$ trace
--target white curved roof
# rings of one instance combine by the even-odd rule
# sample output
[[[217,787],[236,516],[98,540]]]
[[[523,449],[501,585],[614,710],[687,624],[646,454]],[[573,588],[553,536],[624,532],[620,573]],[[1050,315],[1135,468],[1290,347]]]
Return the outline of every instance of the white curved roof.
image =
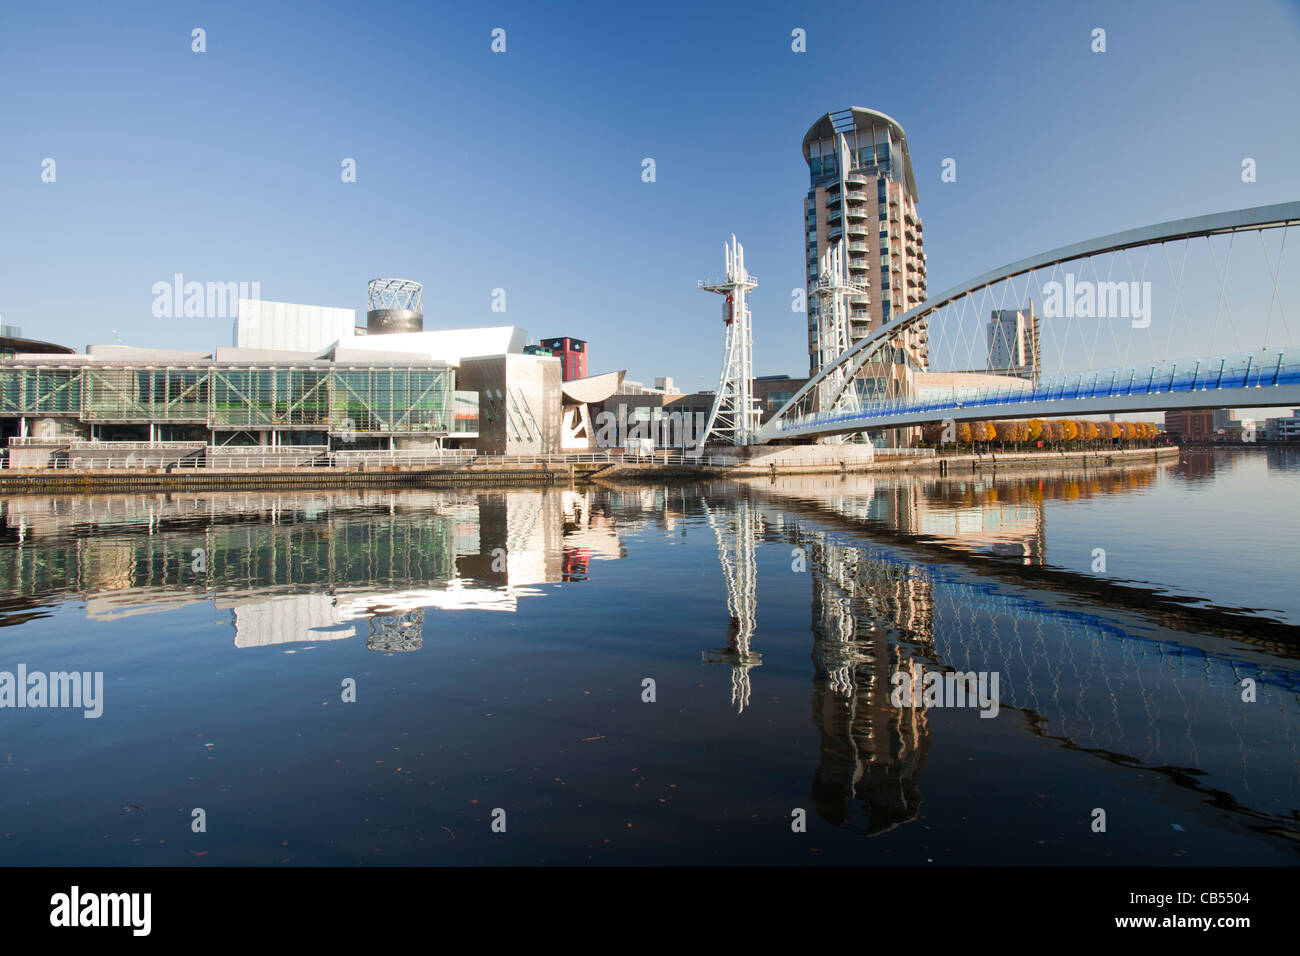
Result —
[[[627,371],[623,370],[572,380],[561,384],[565,398],[575,403],[591,403],[604,401],[616,393]]]

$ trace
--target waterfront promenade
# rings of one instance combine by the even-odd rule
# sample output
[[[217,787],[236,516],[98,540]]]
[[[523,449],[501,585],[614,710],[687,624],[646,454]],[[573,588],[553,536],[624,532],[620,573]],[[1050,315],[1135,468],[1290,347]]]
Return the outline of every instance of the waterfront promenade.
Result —
[[[639,481],[650,479],[711,479],[785,475],[890,472],[961,474],[993,470],[1056,468],[1060,466],[1095,468],[1177,460],[1179,447],[1119,449],[935,454],[933,449],[887,450],[891,453],[870,458],[825,454],[826,446],[793,446],[785,451],[808,449],[805,454],[785,454],[747,459],[725,454],[632,456],[615,452],[538,456],[423,456],[374,454],[358,460],[284,464],[272,458],[245,457],[236,468],[228,462],[214,466],[134,459],[90,459],[39,468],[0,469],[0,493],[137,488],[167,489],[285,487],[406,487],[474,485],[539,485]]]

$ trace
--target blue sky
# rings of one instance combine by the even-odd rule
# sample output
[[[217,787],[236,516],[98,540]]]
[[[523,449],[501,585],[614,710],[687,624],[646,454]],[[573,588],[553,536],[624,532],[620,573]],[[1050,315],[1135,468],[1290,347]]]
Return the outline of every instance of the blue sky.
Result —
[[[154,318],[152,285],[179,273],[195,281],[259,281],[264,299],[353,307],[364,322],[366,281],[380,275],[423,281],[426,329],[515,323],[537,338],[565,334],[589,339],[593,372],[625,367],[636,380],[671,374],[687,389],[714,385],[723,338],[717,298],[695,290],[696,279],[721,272],[722,242],[735,231],[760,284],[752,298],[759,374],[807,371],[805,317],[790,311],[790,290],[803,284],[802,202],[808,179],[799,144],[820,114],[854,104],[886,111],[906,128],[919,186],[932,293],[1045,248],[1171,218],[1300,199],[1300,4],[1287,0],[1062,4],[688,3],[621,4],[223,3],[4,3],[0,8],[0,316],[31,334],[79,347],[102,341],[202,349],[230,343],[229,319]],[[942,158],[958,159],[958,182],[940,182]],[[1107,29],[1107,53],[1090,52],[1090,31]],[[1258,182],[1241,182],[1242,157],[1257,160]],[[807,30],[807,53],[791,52],[793,28]],[[358,182],[342,183],[340,162],[354,157]],[[206,53],[191,52],[192,28],[206,30]],[[506,314],[491,311],[492,289],[506,289]],[[57,182],[41,182],[43,158],[56,159]],[[641,181],[642,158],[655,158],[657,182]],[[506,53],[492,53],[490,32],[506,29]]]

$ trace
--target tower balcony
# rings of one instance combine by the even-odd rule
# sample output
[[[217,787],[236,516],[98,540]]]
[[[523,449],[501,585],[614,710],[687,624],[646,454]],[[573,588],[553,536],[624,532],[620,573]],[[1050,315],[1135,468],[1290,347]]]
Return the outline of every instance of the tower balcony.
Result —
[[[832,185],[832,187],[828,187],[827,196],[827,203],[833,202],[838,203],[842,194],[845,199],[851,200],[865,200],[867,197],[867,191],[860,185],[853,183],[849,183],[845,189],[841,190],[838,183]]]

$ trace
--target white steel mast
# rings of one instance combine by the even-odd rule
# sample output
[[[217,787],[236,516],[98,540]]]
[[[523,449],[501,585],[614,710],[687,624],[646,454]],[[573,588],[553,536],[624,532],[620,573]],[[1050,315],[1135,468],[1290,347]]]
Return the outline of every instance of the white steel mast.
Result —
[[[845,239],[848,233],[847,178],[851,156],[843,131],[838,135],[841,238],[821,256],[818,282],[813,291],[819,300],[818,345],[819,369],[831,366],[850,346],[848,296],[865,296],[868,290],[850,282]],[[844,371],[826,377],[818,387],[818,410],[823,414],[857,411],[858,395],[854,382],[845,383]],[[843,442],[847,436],[831,436],[827,442]]]
[[[847,277],[847,269],[844,259],[845,245],[842,238],[821,257],[819,280],[813,291],[819,301],[819,361],[822,368],[830,367],[850,346],[848,309],[848,296],[866,295],[867,290],[850,282]],[[844,371],[840,370],[827,376],[818,387],[819,411],[824,414],[856,411],[858,406],[858,393],[852,382],[845,386]]]
[[[698,281],[698,288],[725,296],[723,315],[725,327],[724,355],[719,384],[708,420],[694,453],[698,455],[710,439],[737,445],[752,445],[759,423],[759,411],[755,408],[753,394],[752,317],[746,301],[747,294],[757,286],[757,280],[748,274],[744,266],[743,248],[732,234],[730,245],[723,244],[727,272],[724,278]]]

